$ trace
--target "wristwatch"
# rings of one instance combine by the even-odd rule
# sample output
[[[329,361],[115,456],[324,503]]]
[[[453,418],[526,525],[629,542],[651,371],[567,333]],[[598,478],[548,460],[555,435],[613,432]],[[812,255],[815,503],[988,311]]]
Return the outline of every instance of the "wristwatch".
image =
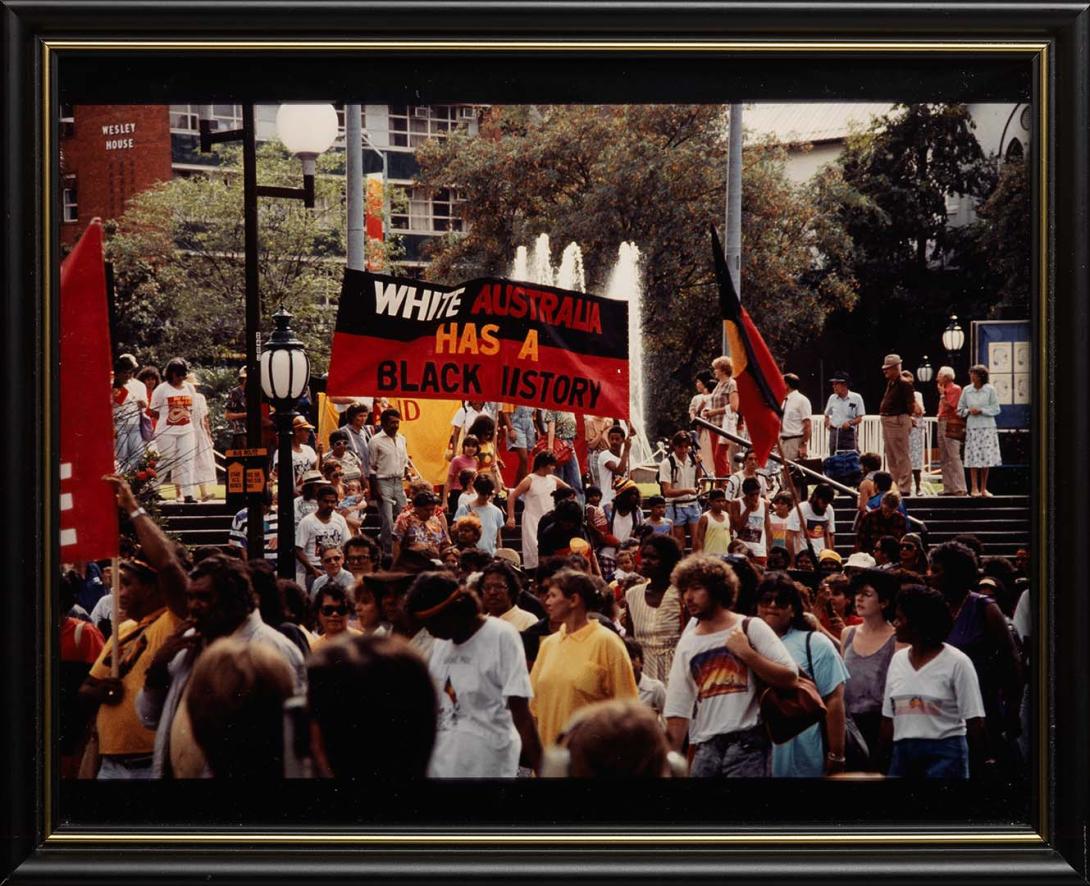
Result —
[[[140,516],[149,516],[145,508],[141,506],[130,512],[129,515],[130,520],[134,520]]]

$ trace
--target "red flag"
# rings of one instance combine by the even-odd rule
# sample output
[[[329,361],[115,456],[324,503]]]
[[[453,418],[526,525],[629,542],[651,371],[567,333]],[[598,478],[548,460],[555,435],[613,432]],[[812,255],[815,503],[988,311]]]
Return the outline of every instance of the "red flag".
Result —
[[[787,393],[786,385],[775,360],[746,310],[742,307],[726,264],[721,245],[713,225],[711,232],[723,323],[733,365],[733,377],[738,385],[739,409],[745,420],[753,450],[763,466],[780,434],[783,401]]]
[[[111,356],[101,222],[94,218],[61,267],[60,284],[60,553],[62,562],[116,557],[119,550],[118,512],[112,488],[101,477],[114,471],[114,433],[111,402]]]

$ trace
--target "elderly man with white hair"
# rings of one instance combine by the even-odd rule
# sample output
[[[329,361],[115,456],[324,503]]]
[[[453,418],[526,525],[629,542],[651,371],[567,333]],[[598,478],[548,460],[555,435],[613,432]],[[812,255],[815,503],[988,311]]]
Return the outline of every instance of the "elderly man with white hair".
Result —
[[[963,496],[967,494],[965,474],[961,453],[962,442],[964,438],[964,420],[958,416],[957,407],[961,395],[962,387],[956,383],[954,369],[948,366],[943,366],[938,369],[936,376],[936,383],[939,394],[939,405],[937,414],[938,434],[938,444],[942,473],[943,495],[956,495]],[[947,432],[951,426],[961,429],[960,435],[949,436]]]

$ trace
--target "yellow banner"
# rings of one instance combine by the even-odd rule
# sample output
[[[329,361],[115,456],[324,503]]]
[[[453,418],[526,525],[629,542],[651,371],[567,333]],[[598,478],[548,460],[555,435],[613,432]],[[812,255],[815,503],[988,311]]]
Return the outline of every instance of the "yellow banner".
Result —
[[[449,464],[445,457],[451,430],[451,420],[462,402],[458,400],[394,399],[388,403],[402,414],[400,433],[406,438],[408,451],[415,467],[422,477],[436,486],[441,486],[445,480]],[[318,410],[319,420],[316,436],[329,452],[329,434],[338,427],[339,415],[333,405],[324,393],[318,393]]]

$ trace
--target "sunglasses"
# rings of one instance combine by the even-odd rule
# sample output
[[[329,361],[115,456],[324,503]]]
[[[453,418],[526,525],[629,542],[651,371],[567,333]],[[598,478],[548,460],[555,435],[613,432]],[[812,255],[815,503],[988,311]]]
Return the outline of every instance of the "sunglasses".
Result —
[[[328,557],[322,559],[322,563],[330,563],[341,562],[343,558],[339,556],[334,556]]]
[[[323,605],[320,610],[322,615],[326,616],[343,615],[347,614],[349,608],[345,605],[341,604],[342,605]]]

